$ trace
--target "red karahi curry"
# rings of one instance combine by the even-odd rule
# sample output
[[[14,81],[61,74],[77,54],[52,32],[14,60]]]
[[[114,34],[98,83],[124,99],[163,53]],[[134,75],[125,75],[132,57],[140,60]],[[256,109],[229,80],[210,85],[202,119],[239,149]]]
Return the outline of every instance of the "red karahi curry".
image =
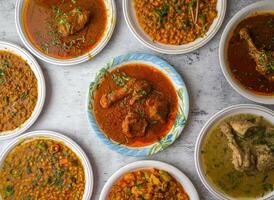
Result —
[[[160,71],[150,66],[143,64],[127,64],[113,70],[109,73],[107,73],[94,93],[93,111],[97,122],[102,131],[111,139],[120,144],[131,146],[145,146],[160,140],[171,128],[176,117],[178,104],[176,91],[172,83],[167,76]]]
[[[52,57],[64,59],[77,57],[86,53],[95,47],[101,40],[107,25],[107,12],[104,0],[27,0],[25,6],[23,14],[23,21],[25,30],[30,41],[39,50]]]
[[[234,31],[228,45],[228,52],[227,57],[229,65],[230,70],[234,78],[243,86],[249,91],[254,92],[258,94],[263,95],[274,96],[274,13],[261,13],[247,18],[240,22]]]

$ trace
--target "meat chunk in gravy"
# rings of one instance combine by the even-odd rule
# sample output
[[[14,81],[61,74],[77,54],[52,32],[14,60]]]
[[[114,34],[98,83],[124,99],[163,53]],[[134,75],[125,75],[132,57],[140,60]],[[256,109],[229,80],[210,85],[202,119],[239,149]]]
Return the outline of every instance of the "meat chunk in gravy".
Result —
[[[90,16],[90,11],[86,10],[82,10],[79,8],[74,8],[74,9],[70,11],[67,13],[62,14],[58,19],[57,21],[58,31],[61,35],[66,36],[72,35],[77,32],[83,29],[89,20]]]
[[[148,125],[147,121],[143,118],[140,114],[132,112],[129,112],[126,117],[122,123],[122,129],[125,136],[129,138],[137,137],[141,137],[145,135],[146,129]]]
[[[225,122],[220,126],[221,131],[227,138],[228,147],[232,150],[232,162],[235,169],[242,172],[245,171],[251,171],[255,169],[259,171],[266,171],[274,169],[274,155],[273,151],[270,147],[274,146],[274,142],[272,133],[273,127],[265,126],[261,124],[262,118],[258,117],[253,121],[236,119]]]

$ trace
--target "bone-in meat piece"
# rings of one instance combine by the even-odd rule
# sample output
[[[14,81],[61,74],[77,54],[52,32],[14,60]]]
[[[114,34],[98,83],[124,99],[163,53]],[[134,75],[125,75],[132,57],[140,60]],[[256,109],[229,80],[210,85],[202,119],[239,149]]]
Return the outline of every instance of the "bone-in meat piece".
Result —
[[[255,45],[252,39],[249,34],[248,30],[246,28],[242,28],[239,33],[242,39],[246,40],[249,50],[249,55],[253,58],[256,63],[256,70],[261,74],[266,77],[269,81],[274,82],[274,69],[273,71],[274,63],[274,52],[269,52],[262,50],[258,50]]]
[[[146,131],[146,128],[148,124],[146,120],[139,114],[134,112],[129,112],[124,120],[123,119],[122,126],[122,130],[124,135],[129,138],[140,137],[144,136]]]

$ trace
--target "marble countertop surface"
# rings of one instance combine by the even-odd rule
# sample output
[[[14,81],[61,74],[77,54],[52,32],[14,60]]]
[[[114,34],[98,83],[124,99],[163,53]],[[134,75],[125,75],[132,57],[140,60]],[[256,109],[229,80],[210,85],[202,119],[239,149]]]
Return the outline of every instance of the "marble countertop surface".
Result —
[[[41,66],[45,77],[47,89],[46,101],[42,112],[36,123],[27,131],[40,130],[53,130],[64,134],[70,137],[82,147],[88,155],[94,171],[95,177],[94,176],[95,185],[92,199],[98,199],[103,186],[107,180],[115,171],[129,163],[139,160],[146,159],[150,159],[162,161],[169,163],[175,166],[185,173],[193,182],[199,193],[202,200],[212,200],[216,199],[209,193],[200,180],[196,172],[194,162],[194,150],[196,139],[204,123],[216,112],[228,106],[243,103],[254,103],[241,96],[235,91],[230,86],[223,75],[220,68],[218,58],[218,50],[220,38],[223,30],[225,26],[231,17],[242,8],[258,0],[228,0],[228,5],[226,17],[222,26],[215,37],[206,45],[198,50],[184,55],[166,55],[157,53],[150,50],[137,41],[128,28],[123,17],[122,8],[122,0],[116,0],[118,17],[117,24],[112,38],[103,51],[92,60],[77,66],[65,67],[48,64],[37,59]],[[166,60],[178,70],[187,84],[190,96],[190,113],[187,125],[179,139],[170,147],[163,151],[153,156],[146,158],[135,158],[124,156],[110,150],[98,140],[88,125],[85,108],[86,96],[89,84],[94,79],[96,72],[112,58],[116,56],[132,52],[141,52],[154,54],[159,56]],[[23,46],[16,30],[14,17],[16,0],[0,0],[0,40],[12,42]],[[9,141],[0,142],[0,153],[1,153]],[[274,106],[267,106],[273,110]]]

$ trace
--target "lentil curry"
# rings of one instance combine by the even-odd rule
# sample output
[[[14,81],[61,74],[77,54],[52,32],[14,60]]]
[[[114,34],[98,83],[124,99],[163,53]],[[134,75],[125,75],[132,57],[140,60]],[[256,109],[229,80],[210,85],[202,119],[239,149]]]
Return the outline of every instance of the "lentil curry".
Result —
[[[28,37],[35,47],[41,51],[52,57],[64,59],[77,57],[82,55],[94,48],[101,40],[106,28],[107,22],[107,12],[104,0],[26,0],[25,7],[23,13],[23,22]]]
[[[136,171],[125,174],[123,177],[114,184],[108,196],[108,200],[141,200],[139,199],[147,200],[156,199],[161,200],[189,200],[188,196],[181,184],[176,181],[168,172],[162,170],[154,169],[144,169],[142,170]]]
[[[227,60],[232,75],[243,87],[252,92],[262,95],[274,95],[274,13],[257,13],[256,15],[248,17],[239,23],[232,34],[231,38],[228,44]]]
[[[192,42],[198,38],[203,37],[209,29],[217,15],[216,4],[217,6],[217,0],[134,0],[135,4],[135,9],[137,18],[141,27],[154,41],[166,44],[175,45],[179,45],[186,44]]]
[[[145,146],[160,140],[171,128],[176,118],[178,103],[176,91],[170,79],[160,71],[148,65],[142,64],[126,64],[113,70],[104,76],[93,95],[93,110],[97,123],[104,133],[111,139],[120,144],[123,144],[129,146]]]
[[[10,131],[15,129],[24,123],[31,115],[36,105],[37,101],[38,93],[37,84],[37,80],[33,72],[27,62],[20,57],[10,52],[6,51],[0,51],[0,115],[0,132]]]
[[[44,200],[81,200],[83,196],[85,185],[85,176],[83,167],[77,155],[63,143],[44,138],[26,140],[17,146],[8,154],[0,171],[0,191],[1,197],[5,200],[37,200],[35,199]]]
[[[264,196],[274,190],[274,125],[269,122],[262,117],[249,114],[237,114],[229,117],[220,122],[209,131],[202,145],[201,157],[204,171],[206,176],[216,189],[236,199],[256,199]]]

